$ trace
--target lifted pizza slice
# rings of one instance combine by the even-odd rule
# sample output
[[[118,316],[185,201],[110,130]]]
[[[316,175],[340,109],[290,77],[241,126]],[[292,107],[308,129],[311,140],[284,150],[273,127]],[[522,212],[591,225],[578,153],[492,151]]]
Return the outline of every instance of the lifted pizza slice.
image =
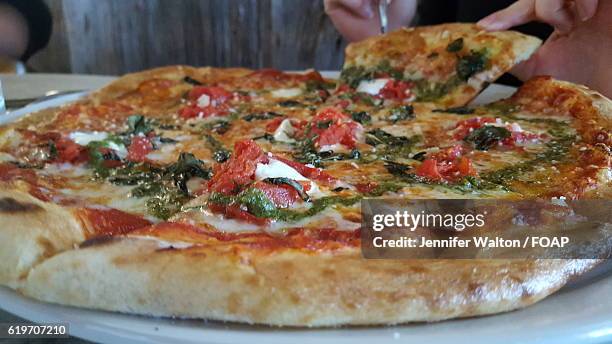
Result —
[[[373,37],[349,45],[346,50],[346,56],[340,80],[353,92],[364,96],[393,101],[406,102],[417,101],[438,103],[448,107],[465,105],[484,88],[518,63],[527,59],[542,44],[539,39],[512,31],[488,32],[473,24],[456,24],[403,28],[385,35]]]

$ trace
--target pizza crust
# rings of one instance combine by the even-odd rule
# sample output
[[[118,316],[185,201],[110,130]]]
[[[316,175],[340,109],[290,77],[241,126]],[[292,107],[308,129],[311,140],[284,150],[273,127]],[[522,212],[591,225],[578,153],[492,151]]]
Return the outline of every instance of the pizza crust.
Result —
[[[174,248],[168,243],[145,237],[123,237],[95,242],[80,249],[64,252],[35,267],[21,290],[25,295],[48,302],[129,313],[186,318],[199,318],[281,326],[323,326],[391,324],[419,321],[437,321],[451,318],[475,316],[508,311],[530,305],[557,290],[574,275],[582,273],[597,264],[596,260],[374,260],[362,259],[357,248],[330,252],[312,252],[288,249],[269,251],[241,246],[229,245]]]
[[[76,244],[85,240],[85,234],[80,224],[68,209],[47,202],[43,202],[22,191],[0,187],[0,284],[15,288],[20,286],[27,276],[31,268],[59,252],[72,249]]]
[[[158,78],[163,79],[179,81],[188,76],[204,83],[211,83],[220,81],[226,79],[243,76],[253,71],[245,68],[232,68],[196,67],[184,65],[175,65],[173,66],[168,66],[127,74],[112,82],[108,85],[93,93],[89,98],[96,101],[101,102],[109,100],[114,100],[132,92],[143,82]]]

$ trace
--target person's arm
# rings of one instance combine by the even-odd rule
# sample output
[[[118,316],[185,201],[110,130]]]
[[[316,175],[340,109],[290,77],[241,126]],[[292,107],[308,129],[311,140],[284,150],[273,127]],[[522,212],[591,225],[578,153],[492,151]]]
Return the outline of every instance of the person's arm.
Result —
[[[18,59],[25,53],[28,46],[29,31],[27,21],[18,10],[9,4],[0,2],[0,32],[2,33],[0,36],[0,55]]]
[[[606,0],[576,0],[572,1],[556,0],[519,0],[511,6],[501,11],[495,13],[481,20],[478,24],[489,30],[504,30],[528,22],[536,20],[547,23],[554,27],[555,31],[532,58],[513,69],[512,73],[521,79],[526,80],[537,75],[550,75],[559,79],[586,85],[612,98],[612,29],[610,19],[612,15],[612,1]]]
[[[377,10],[378,6],[378,1],[389,1],[389,6],[388,10],[389,26],[390,30],[394,30],[402,26],[408,25],[412,20],[416,12],[417,4],[417,0],[324,0],[325,10],[340,33],[349,41],[357,41],[379,34],[380,23]]]

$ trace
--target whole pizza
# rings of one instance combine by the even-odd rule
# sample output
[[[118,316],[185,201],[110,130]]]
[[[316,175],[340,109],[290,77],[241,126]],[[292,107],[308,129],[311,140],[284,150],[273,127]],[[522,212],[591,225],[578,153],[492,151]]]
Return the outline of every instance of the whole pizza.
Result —
[[[272,69],[256,70],[170,66],[127,75],[76,102],[28,115],[15,122],[0,126],[0,283],[33,298],[58,304],[146,315],[209,319],[286,326],[327,326],[351,324],[393,324],[416,321],[433,321],[508,311],[533,304],[562,287],[571,278],[596,266],[598,259],[454,259],[372,260],[363,258],[360,251],[361,200],[376,198],[431,199],[489,198],[494,199],[611,198],[612,101],[584,87],[543,76],[527,81],[511,98],[481,106],[466,105],[486,86],[536,50],[541,41],[512,31],[488,33],[471,24],[445,24],[397,31],[349,45],[339,80],[324,78],[318,72],[288,73]]]

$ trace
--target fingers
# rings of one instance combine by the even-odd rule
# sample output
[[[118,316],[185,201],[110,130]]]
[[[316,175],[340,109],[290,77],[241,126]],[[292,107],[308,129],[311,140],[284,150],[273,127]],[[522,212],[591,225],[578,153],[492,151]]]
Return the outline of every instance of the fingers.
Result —
[[[507,8],[492,14],[478,22],[478,25],[490,31],[503,30],[535,20],[547,23],[554,27],[560,33],[566,33],[572,30],[576,21],[579,20],[585,21],[594,16],[597,10],[598,0],[519,0]]]
[[[372,0],[326,0],[324,3],[326,12],[334,24],[337,30],[349,41],[357,41],[378,34],[379,30],[378,18],[375,16],[372,4]]]
[[[349,41],[357,41],[380,34],[380,24],[377,10],[378,0],[325,0],[324,4],[326,12],[340,33]],[[394,30],[402,26],[406,26],[411,22],[416,10],[417,0],[379,0],[386,1],[390,4],[388,9],[389,29]]]
[[[586,21],[590,19],[594,16],[597,11],[598,6],[599,2],[598,0],[577,0],[576,3],[577,12],[578,18],[582,21]]]
[[[535,14],[535,0],[519,0],[508,7],[492,14],[479,21],[477,24],[486,29],[491,31],[504,30],[536,19]]]

